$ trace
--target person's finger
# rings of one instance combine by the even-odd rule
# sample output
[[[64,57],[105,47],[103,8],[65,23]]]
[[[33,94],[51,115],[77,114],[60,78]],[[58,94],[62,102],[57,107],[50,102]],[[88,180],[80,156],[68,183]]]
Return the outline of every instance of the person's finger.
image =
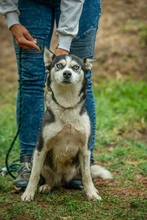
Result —
[[[24,35],[24,36],[27,40],[32,42],[36,44],[37,44],[37,39],[32,37],[29,32],[26,32]]]
[[[34,48],[35,49],[39,51],[41,51],[41,50],[38,45],[37,45],[31,41],[28,40],[24,37],[22,37],[18,39],[17,42],[18,46],[22,47],[26,49],[29,49],[30,50]]]
[[[50,74],[50,71],[48,70],[44,71],[48,74]]]

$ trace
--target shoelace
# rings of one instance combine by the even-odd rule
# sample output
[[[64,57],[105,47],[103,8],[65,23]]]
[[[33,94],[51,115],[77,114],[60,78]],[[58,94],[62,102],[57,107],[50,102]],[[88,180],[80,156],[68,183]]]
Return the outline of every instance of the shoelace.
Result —
[[[25,162],[21,164],[19,171],[20,171],[22,175],[24,175],[29,172],[30,174],[31,170],[31,167],[32,169],[31,164],[32,163],[26,162]]]

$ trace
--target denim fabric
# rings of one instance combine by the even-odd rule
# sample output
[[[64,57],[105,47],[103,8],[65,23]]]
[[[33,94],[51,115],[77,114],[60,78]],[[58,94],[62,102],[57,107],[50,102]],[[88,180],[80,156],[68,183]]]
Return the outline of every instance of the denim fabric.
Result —
[[[20,58],[20,49],[15,43],[15,48],[18,67],[18,81],[22,83],[22,119],[21,126],[19,134],[20,148],[21,152],[21,156],[29,154],[32,154],[33,150],[36,145],[37,139],[41,124],[44,111],[44,88],[46,80],[46,76],[43,58],[43,54],[33,49],[30,51],[22,49]],[[55,20],[58,27],[58,23],[60,14],[60,0],[19,0],[20,20],[21,24],[25,26],[29,31],[34,38],[37,38],[38,45],[42,48],[46,46],[49,48],[52,35],[53,31],[54,22]],[[77,36],[73,41],[71,47],[71,53],[76,55],[82,58],[87,57],[93,57],[94,51],[95,42],[96,34],[98,26],[98,21],[100,16],[101,8],[100,0],[85,0],[83,11],[81,16],[79,28],[79,32]],[[92,91],[91,72],[87,73],[88,83],[86,106],[88,112],[91,120],[92,129],[92,133],[90,141],[91,158],[91,162],[93,162],[93,150],[95,142],[95,127],[96,123],[95,108],[94,96]],[[20,86],[18,87],[17,108],[17,121],[19,124],[20,98]]]

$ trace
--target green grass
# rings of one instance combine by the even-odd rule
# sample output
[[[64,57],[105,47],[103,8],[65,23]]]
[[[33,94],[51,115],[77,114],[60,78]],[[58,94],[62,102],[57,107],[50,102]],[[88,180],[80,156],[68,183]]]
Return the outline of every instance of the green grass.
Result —
[[[147,89],[146,82],[139,80],[136,83],[132,78],[125,77],[120,81],[113,79],[99,79],[94,88],[95,97],[96,101],[97,117],[96,144],[94,153],[96,161],[110,170],[115,178],[111,181],[97,180],[95,183],[103,200],[95,202],[88,202],[83,191],[68,190],[58,187],[54,189],[52,193],[48,195],[44,195],[37,193],[35,197],[35,201],[31,203],[23,203],[20,199],[21,193],[17,194],[14,190],[12,183],[13,179],[9,176],[4,177],[0,176],[0,211],[2,220],[12,220],[27,219],[32,220],[49,219],[84,220],[82,219],[103,220],[143,220],[147,219],[147,214],[146,210],[147,204],[146,193],[147,167],[147,137]],[[5,92],[0,93],[0,155],[0,169],[4,166],[5,156],[16,132],[15,113],[16,86],[8,87]],[[19,158],[19,149],[17,141],[11,154],[10,162]]]

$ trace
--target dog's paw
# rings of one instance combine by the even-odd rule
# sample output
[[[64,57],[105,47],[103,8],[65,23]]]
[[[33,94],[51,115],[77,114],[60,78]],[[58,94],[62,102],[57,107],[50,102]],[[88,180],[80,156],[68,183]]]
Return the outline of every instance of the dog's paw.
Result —
[[[102,199],[98,194],[98,191],[94,186],[89,188],[88,189],[86,192],[87,197],[89,201],[103,200]]]
[[[25,202],[30,202],[34,200],[34,193],[30,192],[32,193],[24,192],[22,196],[21,195],[21,200]]]
[[[39,192],[42,193],[48,193],[52,190],[51,189],[50,185],[46,184],[45,184],[41,186],[40,185]]]
[[[90,191],[88,194],[87,192],[87,197],[89,201],[93,201],[102,200],[102,199],[96,192],[92,192],[92,194]]]

